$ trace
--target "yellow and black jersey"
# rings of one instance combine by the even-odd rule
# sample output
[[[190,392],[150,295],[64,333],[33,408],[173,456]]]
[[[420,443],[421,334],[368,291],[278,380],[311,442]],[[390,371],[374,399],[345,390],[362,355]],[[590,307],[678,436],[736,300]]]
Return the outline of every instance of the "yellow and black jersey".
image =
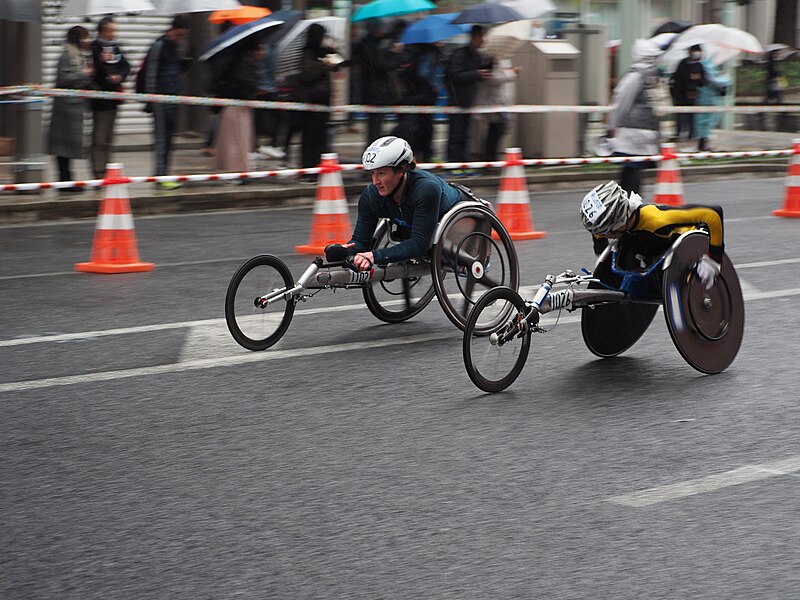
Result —
[[[689,230],[703,229],[709,233],[709,256],[716,261],[721,263],[724,252],[723,212],[721,207],[710,205],[695,205],[673,206],[654,204],[643,204],[635,211],[632,224],[622,236],[619,245],[637,249],[646,255],[653,256],[660,254],[681,234]]]

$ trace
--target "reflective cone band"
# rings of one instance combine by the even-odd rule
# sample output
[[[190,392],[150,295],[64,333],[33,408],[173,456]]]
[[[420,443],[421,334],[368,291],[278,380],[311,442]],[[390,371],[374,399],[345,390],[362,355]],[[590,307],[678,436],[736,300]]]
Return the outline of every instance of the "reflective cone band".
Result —
[[[131,212],[127,187],[127,180],[123,179],[123,164],[108,164],[105,179],[105,196],[102,200],[97,218],[90,261],[75,264],[75,269],[79,271],[99,273],[121,273],[150,271],[154,269],[154,264],[141,261],[138,252],[133,218]]]
[[[675,206],[680,206],[684,204],[683,189],[677,157],[675,155],[675,144],[668,143],[662,145],[662,154],[663,158],[656,175],[655,189],[652,201],[658,204],[663,204]]]
[[[503,168],[496,206],[496,214],[508,231],[512,240],[525,240],[542,238],[546,236],[546,231],[535,231],[525,173],[522,161],[522,153],[520,148],[508,148],[505,155],[506,164]]]
[[[784,205],[782,209],[773,211],[772,215],[784,217],[800,217],[800,138],[793,140],[793,153],[790,159],[786,181]]]
[[[333,243],[344,243],[348,241],[353,233],[350,224],[349,215],[337,153],[322,154],[321,161],[321,170],[313,211],[310,235],[308,244],[296,246],[294,251],[304,254],[322,254],[327,245]]]

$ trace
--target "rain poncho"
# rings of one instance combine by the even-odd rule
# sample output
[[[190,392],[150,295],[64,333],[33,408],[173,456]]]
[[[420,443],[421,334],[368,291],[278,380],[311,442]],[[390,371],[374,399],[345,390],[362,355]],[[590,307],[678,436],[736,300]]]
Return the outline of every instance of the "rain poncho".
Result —
[[[726,93],[731,81],[730,77],[719,70],[710,60],[706,59],[701,62],[705,72],[705,85],[698,88],[697,106],[713,106],[720,105],[722,96]],[[719,122],[721,113],[699,113],[695,115],[694,125],[696,138],[708,138]]]

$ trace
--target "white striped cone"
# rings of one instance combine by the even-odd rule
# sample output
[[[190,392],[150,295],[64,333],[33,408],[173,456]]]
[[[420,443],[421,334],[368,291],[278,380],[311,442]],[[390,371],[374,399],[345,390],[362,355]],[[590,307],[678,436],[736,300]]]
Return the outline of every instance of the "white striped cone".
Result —
[[[783,208],[773,211],[773,215],[785,217],[800,217],[800,138],[793,140],[793,153],[790,159],[786,181],[784,204]]]
[[[675,144],[663,144],[662,149],[663,160],[662,160],[657,173],[653,198],[654,203],[679,206],[684,204],[684,194],[678,161],[674,154]]]
[[[539,239],[545,237],[546,231],[535,231],[523,163],[521,148],[508,148],[506,152],[506,164],[503,168],[498,194],[497,205],[497,216],[507,229],[511,238],[517,240]]]
[[[139,256],[136,240],[134,223],[130,207],[126,181],[120,181],[123,176],[123,164],[108,164],[106,173],[107,187],[97,218],[90,261],[74,264],[77,271],[101,273],[123,273],[149,271],[154,269],[155,264],[142,262]]]
[[[350,225],[349,214],[337,153],[322,154],[321,161],[321,171],[313,210],[310,236],[308,244],[300,245],[295,247],[296,252],[306,254],[320,254],[328,244],[345,242],[351,237],[352,229]]]

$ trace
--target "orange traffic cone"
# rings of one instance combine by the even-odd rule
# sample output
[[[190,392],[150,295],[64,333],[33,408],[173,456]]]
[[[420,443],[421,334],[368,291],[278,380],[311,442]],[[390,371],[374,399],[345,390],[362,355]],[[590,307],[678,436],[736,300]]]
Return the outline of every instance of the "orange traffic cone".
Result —
[[[793,153],[790,159],[787,173],[784,204],[783,208],[773,211],[772,215],[784,217],[800,217],[800,138],[793,140]]]
[[[539,239],[546,236],[546,231],[535,231],[526,180],[522,159],[522,153],[520,148],[508,148],[506,152],[506,164],[503,168],[496,206],[496,212],[497,216],[507,229],[512,239],[519,240]]]
[[[680,206],[684,204],[683,193],[683,188],[677,158],[675,155],[675,144],[669,143],[662,144],[662,154],[663,158],[656,175],[655,189],[652,201],[657,204],[663,204],[675,206]]]
[[[137,247],[134,225],[128,198],[127,180],[123,179],[123,164],[108,164],[105,178],[106,192],[102,200],[97,218],[92,250],[89,262],[75,263],[75,269],[79,271],[99,273],[121,273],[150,271],[154,269],[155,264],[141,262]]]
[[[333,243],[343,243],[350,239],[352,232],[350,224],[349,215],[337,153],[322,154],[321,161],[321,169],[315,203],[313,211],[309,243],[295,247],[296,252],[306,254],[321,254],[327,245]]]

